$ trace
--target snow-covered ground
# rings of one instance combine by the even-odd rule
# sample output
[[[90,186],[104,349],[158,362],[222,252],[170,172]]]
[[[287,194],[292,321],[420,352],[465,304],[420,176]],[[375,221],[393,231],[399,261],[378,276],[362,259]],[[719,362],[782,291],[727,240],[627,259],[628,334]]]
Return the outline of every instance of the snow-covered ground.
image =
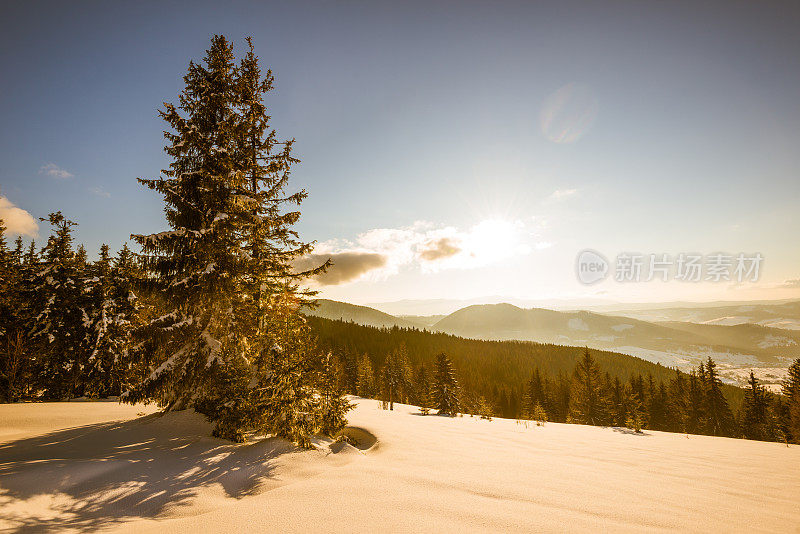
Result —
[[[396,532],[661,531],[665,530],[793,532],[800,523],[800,446],[654,432],[636,435],[625,430],[549,423],[543,427],[507,420],[419,416],[416,408],[397,404],[394,412],[380,410],[377,401],[359,399],[349,419],[361,449],[321,441],[319,451],[299,451],[274,438],[238,445],[208,437],[209,425],[193,412],[136,418],[148,409],[105,403],[76,403],[0,405],[0,530],[83,530],[112,529],[133,532],[307,532],[311,531]]]

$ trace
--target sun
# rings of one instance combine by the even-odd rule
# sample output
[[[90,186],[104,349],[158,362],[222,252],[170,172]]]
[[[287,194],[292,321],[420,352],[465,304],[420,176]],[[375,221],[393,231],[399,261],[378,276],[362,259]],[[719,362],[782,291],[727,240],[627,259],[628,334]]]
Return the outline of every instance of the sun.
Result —
[[[489,264],[505,259],[524,251],[525,244],[521,241],[524,233],[522,222],[499,218],[492,218],[480,221],[470,229],[464,240],[464,250],[469,255],[469,259],[480,264]]]

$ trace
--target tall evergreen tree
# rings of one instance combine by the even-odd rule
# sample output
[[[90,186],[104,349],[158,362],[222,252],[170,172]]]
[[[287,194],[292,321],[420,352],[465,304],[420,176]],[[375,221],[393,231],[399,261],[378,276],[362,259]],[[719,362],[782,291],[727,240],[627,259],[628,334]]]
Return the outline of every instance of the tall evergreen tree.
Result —
[[[705,427],[705,411],[704,413],[705,399],[704,386],[699,374],[693,371],[689,375],[687,391],[687,401],[686,432],[696,434],[702,433]]]
[[[422,363],[416,370],[414,374],[414,381],[413,388],[415,395],[412,403],[417,405],[427,411],[431,406],[431,380],[426,366]]]
[[[0,402],[13,402],[19,399],[22,393],[23,383],[26,379],[27,364],[24,352],[25,342],[23,331],[25,322],[22,315],[23,301],[20,297],[20,291],[22,282],[20,257],[22,248],[21,240],[17,241],[16,249],[12,251],[8,249],[5,235],[6,229],[4,221],[0,218]]]
[[[610,413],[609,418],[613,426],[620,427],[626,425],[627,413],[627,401],[624,386],[619,379],[619,377],[615,377],[611,388],[611,392],[609,400]]]
[[[626,426],[639,434],[647,421],[645,414],[645,408],[643,403],[640,398],[639,393],[634,387],[629,386],[626,390]]]
[[[663,383],[655,384],[652,376],[650,376],[648,381],[649,385],[648,389],[649,393],[648,414],[648,428],[661,431],[668,430],[667,412],[668,406],[667,392]]]
[[[725,398],[722,392],[722,383],[716,368],[716,364],[709,355],[704,368],[701,363],[700,371],[700,375],[704,377],[705,395],[704,412],[706,420],[706,432],[711,435],[718,436],[729,436],[733,434],[734,423],[732,414]]]
[[[572,395],[570,399],[570,416],[572,420],[579,423],[596,425],[601,423],[605,416],[604,411],[604,402],[600,372],[598,367],[587,348],[585,348],[582,358],[578,361],[573,375],[572,388]]]
[[[132,328],[137,327],[138,311],[138,300],[131,287],[130,258],[128,249],[124,247],[117,261],[113,266],[108,246],[104,244],[101,248],[99,260],[93,265],[92,276],[86,282],[88,326],[87,331],[89,355],[87,359],[87,384],[90,394],[98,396],[119,396],[126,385],[129,365],[128,353]]]
[[[676,370],[674,378],[670,381],[668,393],[668,403],[667,422],[668,430],[675,432],[685,432],[687,426],[688,410],[687,387],[684,373]]]
[[[543,410],[547,403],[545,381],[538,367],[534,370],[529,380],[526,385],[525,392],[523,399],[523,406],[522,415],[524,418],[533,419],[534,409],[538,403]]]
[[[12,262],[12,256],[9,250],[5,235],[6,229],[4,221],[0,217],[0,338],[5,335],[6,329],[11,320],[13,314],[12,307],[8,293],[14,276],[15,268]]]
[[[748,439],[759,440],[773,440],[775,436],[776,427],[773,419],[770,407],[769,399],[765,390],[751,370],[747,388],[745,391],[745,396],[741,420],[741,427],[742,435]]]
[[[178,106],[166,103],[160,115],[169,124],[166,151],[173,161],[160,179],[140,179],[141,183],[164,196],[166,217],[171,230],[156,234],[131,236],[142,247],[143,289],[160,294],[161,314],[144,326],[139,335],[156,343],[144,343],[144,358],[153,362],[150,374],[124,397],[129,402],[152,400],[168,410],[196,406],[216,422],[215,435],[241,441],[247,429],[267,431],[307,446],[321,410],[314,388],[319,386],[315,373],[321,360],[305,321],[297,312],[314,294],[299,287],[300,281],[326,267],[296,273],[292,263],[311,250],[313,244],[301,242],[292,227],[299,220],[300,211],[287,211],[285,206],[302,202],[306,191],[284,195],[293,159],[289,141],[277,152],[274,130],[270,130],[262,96],[273,87],[270,73],[262,80],[253,48],[237,67],[231,43],[221,36],[214,36],[202,64],[190,63]]]
[[[393,410],[394,402],[401,402],[406,399],[411,383],[410,369],[407,359],[407,352],[405,346],[402,345],[396,349],[390,352],[387,357],[381,372],[381,387],[382,399],[387,403],[390,410]]]
[[[34,323],[34,306],[36,299],[33,290],[34,275],[39,267],[35,252],[35,246],[32,241],[32,254],[26,255],[22,238],[18,236],[13,250],[6,252],[3,271],[4,286],[0,298],[3,302],[0,321],[2,332],[0,336],[0,398],[12,403],[27,396],[38,389],[40,384],[35,374],[34,363],[42,358],[31,341],[31,328]]]
[[[33,340],[37,342],[35,368],[46,398],[63,399],[84,394],[82,379],[86,366],[86,336],[88,321],[83,287],[85,262],[75,252],[72,247],[73,242],[72,229],[75,223],[65,218],[59,211],[42,221],[48,221],[54,230],[42,252],[44,259],[43,265],[36,267],[33,276],[33,307],[35,316],[32,332]],[[32,249],[30,255],[35,255]]]
[[[784,409],[784,417],[783,425],[786,429],[786,439],[795,443],[800,443],[800,359],[796,359],[789,367],[787,377],[784,381],[782,387],[782,392],[786,399],[786,405]]]
[[[357,395],[358,371],[358,364],[356,356],[353,352],[347,350],[340,353],[339,362],[341,387],[343,391],[349,394]]]
[[[453,416],[457,415],[459,409],[459,390],[454,368],[449,358],[444,353],[440,353],[437,357],[436,364],[436,372],[434,377],[433,390],[433,400],[439,414]]]
[[[375,375],[371,360],[368,355],[364,354],[358,359],[358,369],[357,394],[362,397],[371,397],[375,392]]]

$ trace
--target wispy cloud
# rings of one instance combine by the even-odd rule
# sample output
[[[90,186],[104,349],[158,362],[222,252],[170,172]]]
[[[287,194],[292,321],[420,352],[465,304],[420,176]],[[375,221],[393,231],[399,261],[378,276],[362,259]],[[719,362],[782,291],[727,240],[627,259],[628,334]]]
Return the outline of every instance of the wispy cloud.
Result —
[[[790,280],[786,280],[777,287],[781,288],[792,289],[800,288],[800,279],[788,279]]]
[[[555,143],[572,143],[578,140],[590,129],[596,118],[598,111],[598,102],[593,91],[590,87],[574,83],[570,83],[551,94],[544,103],[540,116],[540,124],[542,132],[546,138]]]
[[[110,198],[111,194],[100,187],[90,187],[89,186],[88,191],[95,195],[100,196],[106,198]]]
[[[53,163],[47,163],[40,168],[39,173],[45,175],[55,178],[60,179],[67,179],[73,177],[74,175],[66,170],[60,167]]]
[[[38,234],[38,224],[32,215],[25,210],[17,207],[5,197],[0,197],[0,217],[3,221],[9,234],[27,235],[35,238]]]

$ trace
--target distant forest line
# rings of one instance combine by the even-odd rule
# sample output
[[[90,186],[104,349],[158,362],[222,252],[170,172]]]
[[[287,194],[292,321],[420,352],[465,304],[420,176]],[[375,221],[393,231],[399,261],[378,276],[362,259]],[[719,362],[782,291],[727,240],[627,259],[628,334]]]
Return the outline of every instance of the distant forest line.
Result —
[[[439,373],[441,354],[452,362],[453,372],[459,385],[459,412],[482,416],[555,421],[659,430],[776,441],[800,440],[800,429],[791,429],[798,418],[790,413],[792,407],[798,404],[792,393],[800,383],[800,359],[792,367],[789,374],[795,378],[786,397],[768,392],[753,376],[747,389],[722,383],[715,362],[710,358],[688,373],[624,354],[576,347],[517,341],[489,341],[469,339],[411,328],[379,328],[312,316],[307,318],[320,348],[331,352],[338,359],[340,388],[348,393],[381,399],[384,403],[407,402],[427,409],[437,407],[430,392],[439,386],[433,372]]]
[[[411,365],[432,365],[438,353],[445,352],[456,366],[463,388],[484,395],[493,396],[495,391],[521,400],[526,382],[535,368],[547,375],[571,374],[583,352],[583,347],[567,346],[524,341],[492,341],[469,339],[447,334],[409,328],[378,328],[359,325],[355,323],[309,316],[309,321],[321,347],[336,354],[348,353],[357,355],[368,354],[376,370],[383,365],[388,354],[404,343]],[[640,374],[646,377],[650,374],[656,382],[667,382],[675,376],[675,369],[632,356],[608,351],[591,349],[592,354],[602,370],[623,381]],[[744,389],[723,383],[723,391],[733,410],[740,410],[744,397]],[[512,409],[501,414],[505,417],[517,417],[512,405]]]

